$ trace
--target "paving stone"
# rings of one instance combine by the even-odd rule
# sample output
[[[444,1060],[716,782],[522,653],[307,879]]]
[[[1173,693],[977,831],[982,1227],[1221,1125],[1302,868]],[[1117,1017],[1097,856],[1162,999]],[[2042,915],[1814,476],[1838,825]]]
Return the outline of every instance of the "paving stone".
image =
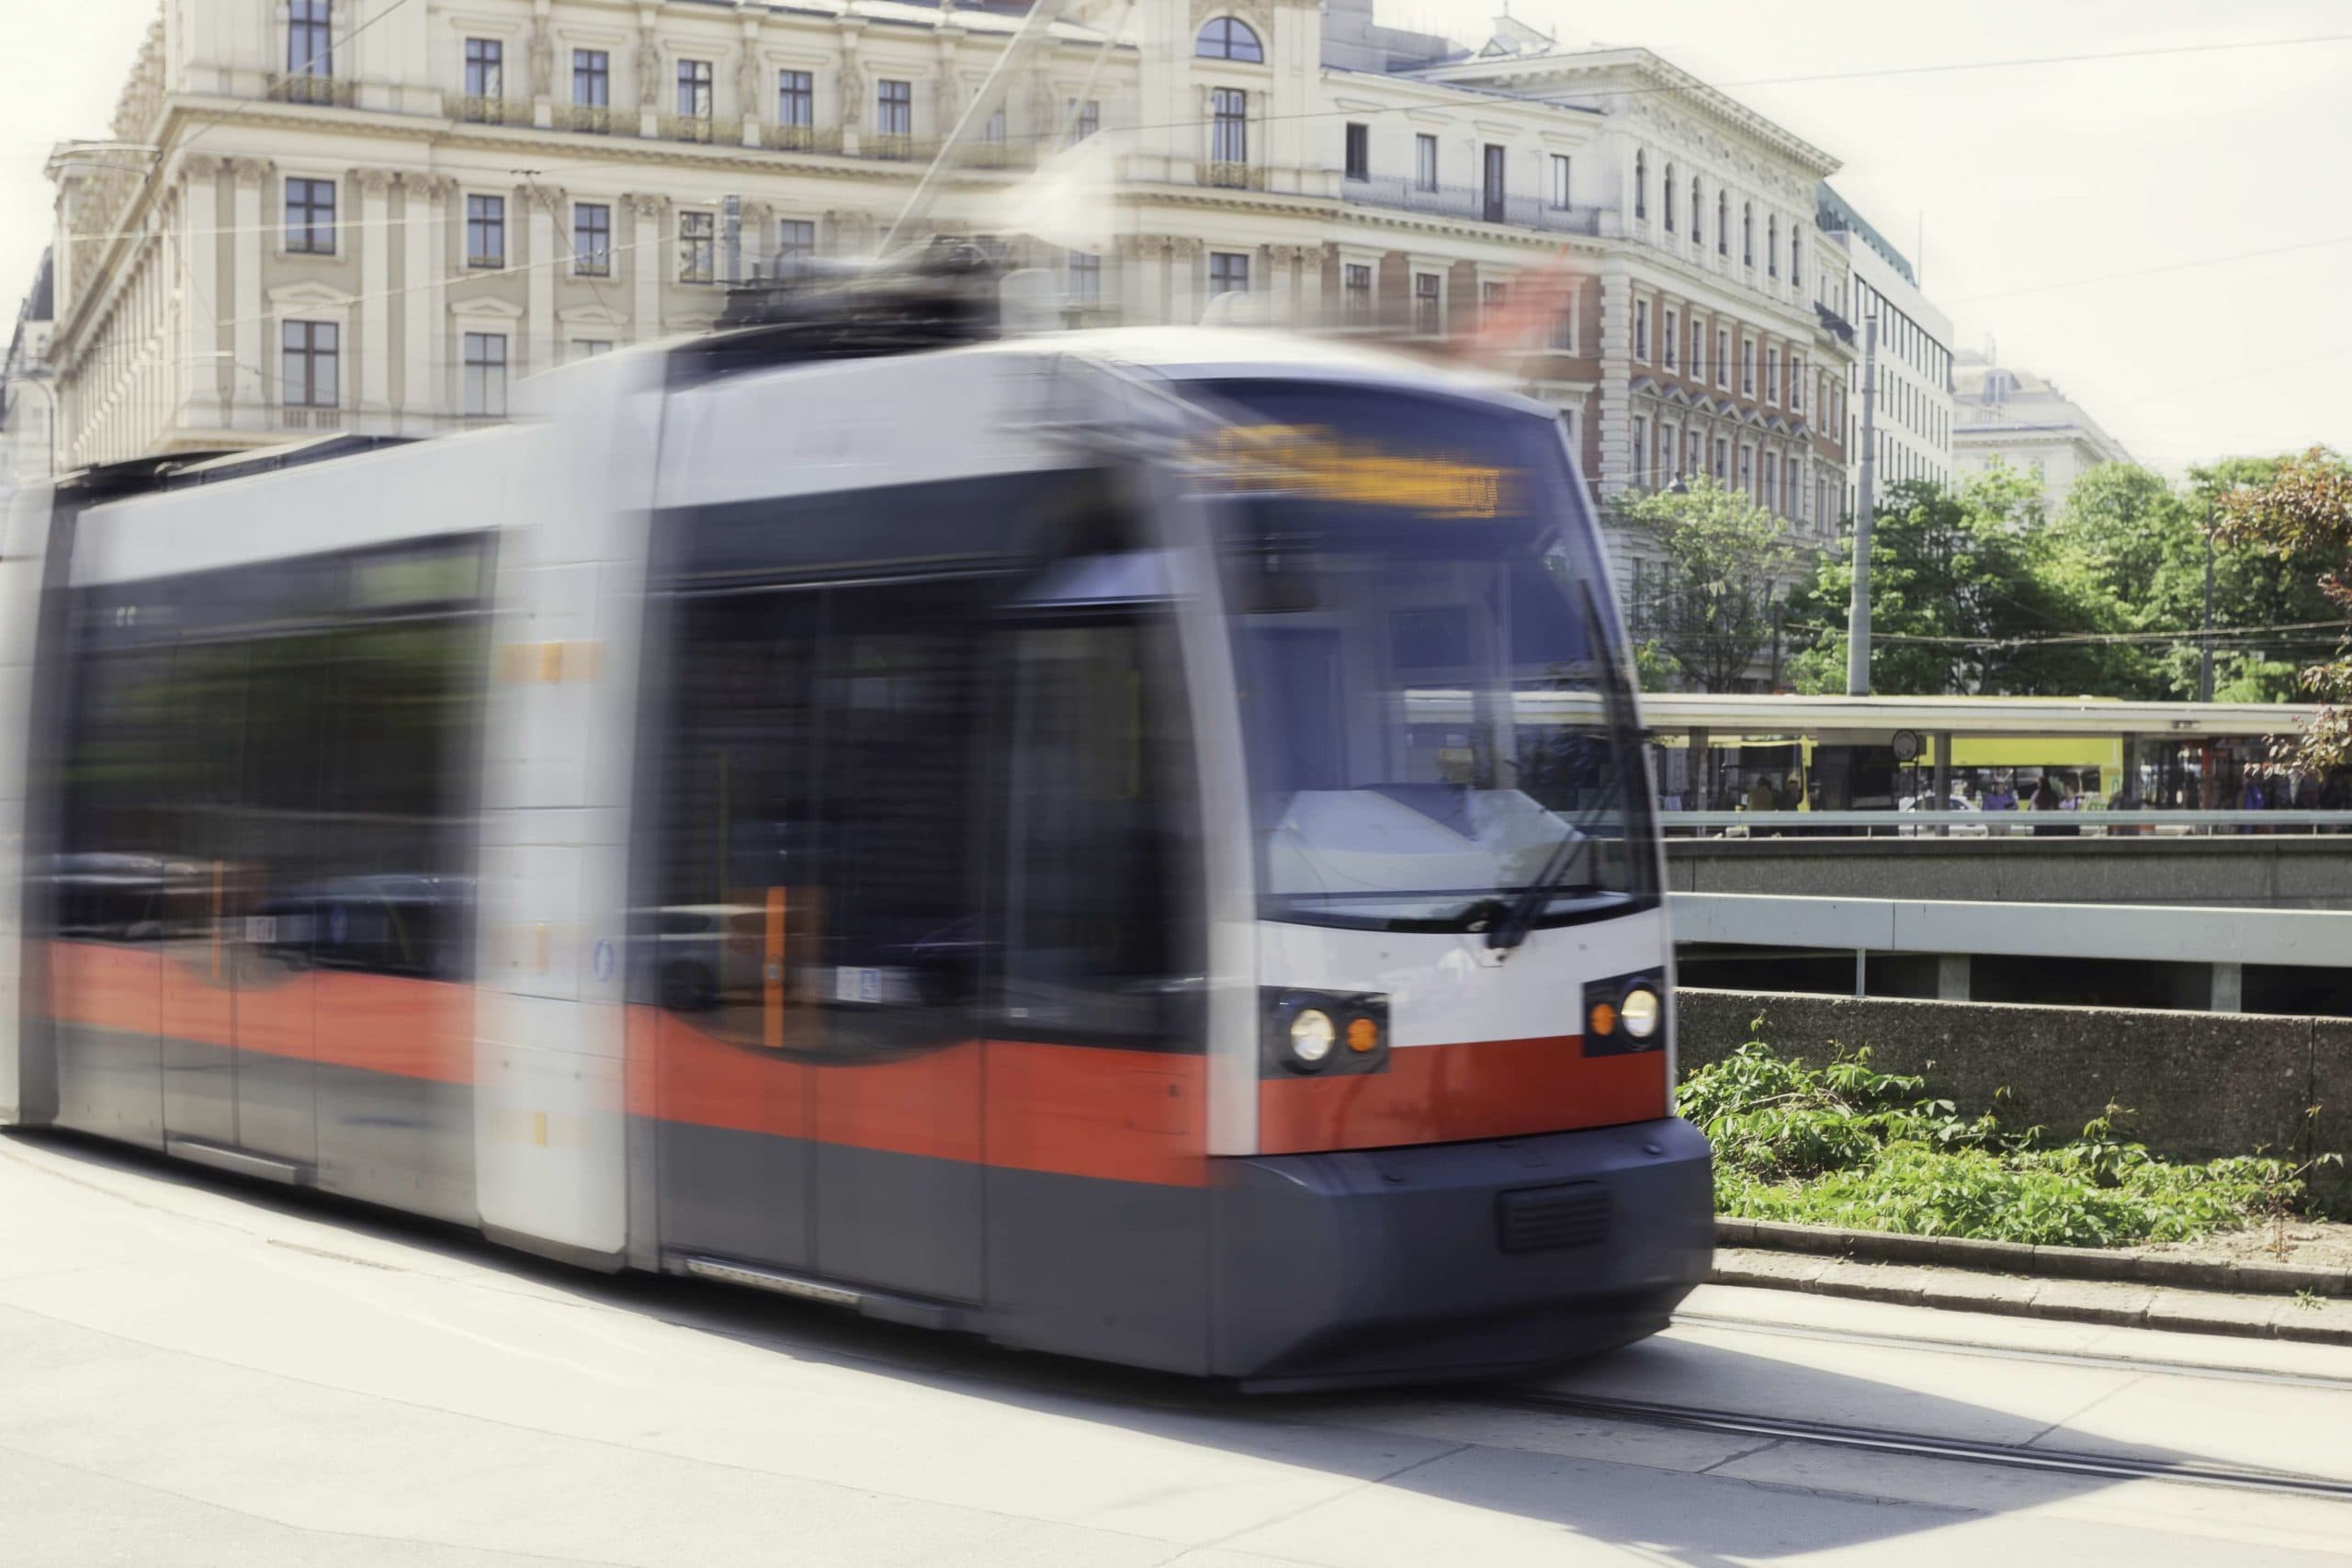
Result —
[[[1715,1255],[1713,1282],[1801,1289],[1809,1285],[1833,1261],[1820,1257],[1768,1250],[1719,1248]]]
[[[1857,1296],[1871,1300],[1916,1303],[1922,1300],[1929,1277],[1937,1271],[1915,1266],[1878,1264],[1832,1260],[1811,1288],[1826,1292]]]
[[[2239,1296],[2196,1290],[2157,1289],[2143,1321],[2151,1327],[2196,1332],[2220,1332],[2258,1337],[2267,1335],[2283,1304],[2278,1298]]]
[[[2270,1323],[2271,1333],[2278,1338],[2333,1344],[2352,1344],[2352,1300],[2319,1298],[2306,1302],[2290,1297],[2280,1304]]]
[[[1928,1306],[2020,1314],[2031,1306],[2036,1293],[2046,1281],[2018,1276],[1939,1269],[1929,1271],[1921,1294],[1922,1303]]]

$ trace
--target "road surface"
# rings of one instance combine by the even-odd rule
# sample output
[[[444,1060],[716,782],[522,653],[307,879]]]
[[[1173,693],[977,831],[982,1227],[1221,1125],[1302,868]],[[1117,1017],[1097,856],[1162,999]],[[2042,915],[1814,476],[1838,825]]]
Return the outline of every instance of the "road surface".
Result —
[[[2352,1498],[2220,1480],[2352,1482],[2352,1350],[2051,1324],[1741,1291],[1704,1290],[1670,1334],[1570,1376],[1500,1390],[1255,1400],[854,1320],[830,1309],[677,1280],[600,1278],[508,1254],[459,1233],[47,1135],[0,1137],[0,1562],[519,1568],[523,1564],[1063,1565],[1072,1568],[1446,1568],[1446,1564],[1789,1563],[2238,1565],[2352,1561]],[[2113,1458],[2208,1473],[2197,1483],[2107,1470]],[[1968,1456],[1917,1451],[1914,1438],[1989,1449]]]

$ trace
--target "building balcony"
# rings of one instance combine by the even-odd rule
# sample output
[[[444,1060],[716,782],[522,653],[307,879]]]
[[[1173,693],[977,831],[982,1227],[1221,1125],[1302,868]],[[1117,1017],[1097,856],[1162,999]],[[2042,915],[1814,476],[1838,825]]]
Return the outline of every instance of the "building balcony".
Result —
[[[920,158],[927,159],[936,151],[936,143],[933,139],[918,138],[910,134],[878,132],[861,140],[858,155],[869,159],[896,162],[910,162]]]
[[[283,430],[308,432],[338,432],[344,427],[344,412],[340,407],[297,405],[281,406],[277,412],[277,426]]]
[[[533,119],[531,105],[527,101],[480,95],[459,95],[449,100],[447,112],[454,120],[479,124],[530,126]]]
[[[350,107],[356,100],[356,83],[348,79],[304,73],[272,73],[266,79],[266,96],[272,101]]]
[[[1211,187],[1263,191],[1266,187],[1266,170],[1261,166],[1235,162],[1206,161],[1194,165],[1199,185]]]
[[[1036,153],[1033,144],[1025,142],[983,142],[966,147],[961,160],[967,167],[984,169],[1027,169],[1036,164]]]
[[[611,134],[614,123],[614,111],[609,105],[586,105],[562,104],[552,107],[550,125],[552,129],[585,134]]]
[[[740,122],[723,121],[708,116],[664,114],[658,117],[657,132],[661,140],[690,143],[740,142]]]
[[[1453,218],[1561,233],[1598,235],[1601,209],[1554,207],[1535,196],[1513,193],[1490,193],[1476,186],[1426,186],[1397,176],[1375,176],[1342,182],[1341,199],[1350,204]]]
[[[821,128],[809,125],[769,125],[763,128],[763,146],[775,151],[838,153],[842,151],[842,135],[838,127]]]

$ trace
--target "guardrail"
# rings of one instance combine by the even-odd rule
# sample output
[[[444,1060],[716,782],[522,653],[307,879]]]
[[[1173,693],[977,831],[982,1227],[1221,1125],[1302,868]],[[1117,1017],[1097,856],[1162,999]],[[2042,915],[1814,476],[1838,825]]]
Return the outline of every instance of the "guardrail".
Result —
[[[2262,833],[2301,835],[2352,832],[2352,810],[2330,809],[2100,809],[2075,812],[1833,810],[1829,811],[1660,811],[1657,819],[1668,836],[1702,837],[1792,835],[1809,837],[1971,837],[2087,836],[2127,837]]]

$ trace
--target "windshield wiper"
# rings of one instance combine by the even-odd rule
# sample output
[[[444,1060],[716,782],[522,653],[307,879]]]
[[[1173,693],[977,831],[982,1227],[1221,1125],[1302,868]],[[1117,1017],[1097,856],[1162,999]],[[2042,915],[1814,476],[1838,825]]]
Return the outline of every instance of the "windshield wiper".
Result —
[[[1540,873],[1521,892],[1502,918],[1487,928],[1487,947],[1506,953],[1523,944],[1544,909],[1550,904],[1578,848],[1589,841],[1583,831],[1616,803],[1611,799],[1576,818],[1553,851]]]

